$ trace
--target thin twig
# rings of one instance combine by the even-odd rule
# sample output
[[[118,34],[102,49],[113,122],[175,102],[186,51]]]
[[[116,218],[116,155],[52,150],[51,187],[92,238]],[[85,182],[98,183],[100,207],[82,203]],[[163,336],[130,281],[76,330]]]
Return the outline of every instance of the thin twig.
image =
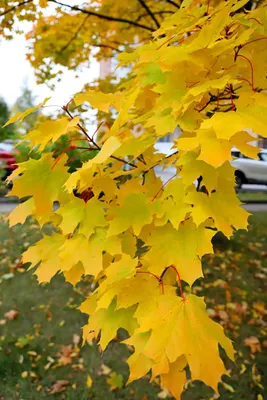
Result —
[[[138,0],[141,5],[147,12],[152,19],[156,25],[157,29],[158,27],[159,29],[160,25],[155,16],[147,5],[144,0]]]
[[[69,8],[75,11],[81,12],[87,14],[91,16],[94,16],[100,19],[111,21],[127,23],[134,26],[154,32],[154,29],[148,26],[123,18],[117,17],[113,17],[108,15],[100,14],[96,12],[87,10],[76,6],[72,6],[68,4],[62,3],[56,0],[48,0],[49,2],[65,7]]]
[[[179,9],[180,9],[180,5],[177,4],[177,3],[172,0],[166,0],[166,2],[170,4]]]
[[[169,178],[162,186],[160,189],[155,195],[152,199],[151,202],[153,202],[156,198],[158,195],[164,188],[169,182],[169,181],[175,177],[177,175],[175,174]]]
[[[239,54],[238,53],[236,58],[240,57],[244,59],[249,63],[251,70],[251,86],[253,91],[255,91],[254,84],[254,71],[252,63],[246,56]]]
[[[94,150],[101,150],[101,148],[89,135],[80,123],[77,124],[78,127],[88,139],[95,147],[96,149]],[[126,161],[125,160],[120,158],[113,155],[111,155],[110,158],[114,159],[123,163],[131,166],[135,168],[137,168],[137,165],[134,164]],[[74,118],[67,108],[66,107],[62,107],[64,111],[68,114],[71,119],[73,119]]]
[[[74,35],[70,38],[68,42],[61,48],[60,53],[63,53],[78,36],[78,35],[84,26],[86,21],[89,17],[89,15],[87,15],[84,19],[80,26],[78,28]]]
[[[34,1],[32,0],[27,0],[23,1],[20,3],[8,9],[2,13],[1,12],[0,17],[4,16],[5,15],[19,7],[23,7],[21,6],[26,5]]]

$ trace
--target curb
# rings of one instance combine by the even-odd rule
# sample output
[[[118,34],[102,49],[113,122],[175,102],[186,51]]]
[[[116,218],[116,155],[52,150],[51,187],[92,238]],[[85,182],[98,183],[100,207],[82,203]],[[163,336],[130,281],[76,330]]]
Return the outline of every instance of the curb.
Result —
[[[15,198],[1,197],[0,198],[0,204],[8,204],[12,203],[15,204],[19,204],[19,201],[14,199]]]
[[[247,200],[249,201],[244,200],[240,200],[242,204],[267,204],[267,200]]]

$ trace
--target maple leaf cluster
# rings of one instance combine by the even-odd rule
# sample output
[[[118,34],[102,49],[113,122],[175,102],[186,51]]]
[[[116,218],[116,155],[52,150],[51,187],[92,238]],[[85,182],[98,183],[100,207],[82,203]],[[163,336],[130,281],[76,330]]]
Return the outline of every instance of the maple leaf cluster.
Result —
[[[213,252],[211,240],[218,230],[230,238],[235,229],[247,229],[247,213],[236,196],[234,171],[229,162],[233,145],[249,157],[256,157],[259,150],[249,144],[257,134],[267,138],[266,53],[267,25],[267,8],[263,6],[249,12],[238,12],[247,1],[230,0],[215,7],[196,7],[186,0],[176,14],[165,19],[154,35],[154,40],[118,57],[120,65],[131,65],[131,74],[121,90],[112,94],[90,91],[76,95],[74,101],[76,107],[85,102],[107,114],[114,112],[117,116],[111,127],[106,124],[104,136],[99,141],[70,113],[68,105],[63,107],[66,117],[42,123],[24,137],[42,154],[38,160],[31,159],[19,165],[10,178],[15,183],[10,195],[29,199],[19,205],[9,216],[10,225],[24,222],[28,215],[33,215],[41,225],[51,223],[55,229],[51,235],[43,235],[42,239],[24,253],[23,260],[37,266],[36,273],[40,282],[47,282],[59,271],[64,273],[66,280],[75,285],[84,274],[94,276],[96,288],[79,308],[90,316],[88,323],[83,329],[84,341],[98,340],[103,351],[121,327],[126,329],[130,337],[124,342],[134,347],[134,353],[128,360],[130,371],[129,381],[140,378],[151,370],[153,378],[160,375],[162,384],[179,400],[186,378],[185,367],[189,366],[192,379],[201,379],[216,390],[221,377],[226,371],[219,354],[219,343],[230,358],[235,359],[231,341],[224,335],[223,328],[208,317],[203,299],[191,294],[184,295],[182,281],[191,286],[202,274],[201,259],[204,254]],[[96,151],[97,155],[85,163],[73,173],[69,172],[67,152],[52,151],[49,145],[67,133],[70,137],[69,145],[83,151]],[[184,133],[174,141],[172,154],[168,156],[156,152],[154,144],[171,132],[179,125]],[[164,185],[155,172],[155,166],[162,168],[173,167],[177,173]],[[200,175],[206,190],[202,192],[193,183]],[[24,115],[16,115],[11,122]],[[60,205],[55,209],[55,201]]]

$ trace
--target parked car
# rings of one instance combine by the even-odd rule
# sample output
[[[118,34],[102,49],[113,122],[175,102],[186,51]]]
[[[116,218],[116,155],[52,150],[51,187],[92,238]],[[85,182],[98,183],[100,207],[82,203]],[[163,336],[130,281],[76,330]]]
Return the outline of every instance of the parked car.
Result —
[[[232,166],[236,168],[235,174],[237,187],[241,188],[242,185],[246,183],[255,184],[267,184],[267,149],[262,149],[258,155],[259,159],[257,160],[249,158],[245,156],[237,149],[233,147],[232,152],[233,161],[230,162]],[[175,174],[176,170],[173,166],[165,169],[161,169],[163,168],[158,166],[154,169],[156,173],[162,180],[164,184],[169,178]],[[174,142],[157,142],[154,146],[157,151],[166,155],[170,155],[177,150],[172,148]],[[197,181],[194,181],[195,185],[197,185]]]
[[[230,162],[232,166],[236,168],[235,174],[236,178],[236,183],[238,188],[241,188],[243,184],[249,183],[250,184],[263,184],[267,185],[267,149],[262,149],[258,154],[259,160],[252,159],[243,155],[238,149],[232,149],[232,156],[234,160]]]
[[[4,181],[17,167],[16,162],[16,156],[17,150],[15,150],[13,145],[8,143],[0,143],[0,167],[4,172],[2,176],[2,180]]]
[[[168,182],[166,181],[172,177],[176,172],[176,168],[172,167],[169,167],[164,169],[160,166],[155,166],[155,171],[156,175],[160,177],[163,183]],[[177,151],[175,148],[172,148],[173,144],[173,142],[162,142],[158,141],[154,146],[158,153],[161,153],[167,156],[168,156],[172,154]]]

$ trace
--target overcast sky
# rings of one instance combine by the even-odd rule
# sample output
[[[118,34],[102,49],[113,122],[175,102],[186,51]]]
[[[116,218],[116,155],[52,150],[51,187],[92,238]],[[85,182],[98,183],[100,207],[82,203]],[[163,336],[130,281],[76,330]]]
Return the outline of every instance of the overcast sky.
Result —
[[[45,84],[41,85],[37,85],[33,70],[30,64],[26,59],[26,52],[27,42],[23,35],[18,35],[11,41],[0,40],[0,96],[4,97],[9,106],[12,106],[21,92],[21,87],[26,79],[29,87],[37,97],[37,102],[41,101],[46,97],[52,96],[50,103],[53,104],[57,104],[61,105],[65,103],[77,92],[79,92],[86,83],[90,82],[99,76],[99,64],[93,60],[90,68],[84,68],[79,75],[79,78],[75,78],[76,73],[69,71],[64,72],[61,82],[57,84],[53,93]]]

